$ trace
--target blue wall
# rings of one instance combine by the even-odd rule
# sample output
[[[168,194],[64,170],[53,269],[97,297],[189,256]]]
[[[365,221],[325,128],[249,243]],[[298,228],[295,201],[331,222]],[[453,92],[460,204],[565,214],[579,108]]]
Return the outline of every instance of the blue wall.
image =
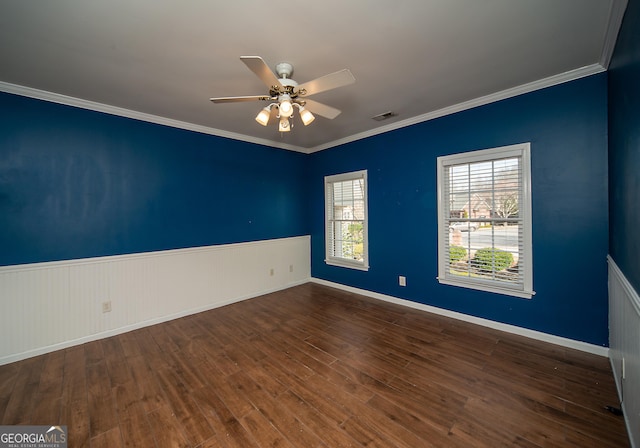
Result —
[[[9,112],[0,124],[0,266],[276,238],[312,234],[312,273],[315,277],[599,345],[607,345],[607,297],[606,256],[608,251],[607,142],[607,78],[604,73],[309,155],[244,143],[1,93],[0,108]],[[437,284],[436,156],[522,142],[532,143],[534,274],[536,297],[526,300]],[[370,244],[370,272],[357,271],[324,265],[323,176],[357,169],[369,170]],[[397,275],[407,276],[407,288],[397,286]]]
[[[311,182],[312,273],[315,277],[476,316],[599,345],[608,346],[607,257],[608,249],[607,135],[607,76],[601,74],[495,103],[312,154],[310,170]],[[437,284],[436,156],[531,141],[532,175],[532,206],[535,297],[529,300]],[[370,270],[365,272],[325,265],[324,260],[323,176],[360,169],[368,169]],[[407,287],[398,287],[398,274],[407,276]]]
[[[610,254],[636,291],[640,291],[640,62],[640,2],[632,0],[628,5],[610,67],[609,78],[609,158],[610,198]]]
[[[0,109],[4,112],[0,127],[0,265],[9,265],[259,240],[308,234],[305,218],[306,155],[196,133],[7,94],[0,94]]]

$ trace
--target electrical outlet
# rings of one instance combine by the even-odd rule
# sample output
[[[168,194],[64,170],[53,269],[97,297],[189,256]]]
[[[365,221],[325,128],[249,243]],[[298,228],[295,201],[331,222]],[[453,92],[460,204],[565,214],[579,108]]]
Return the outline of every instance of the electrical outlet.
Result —
[[[293,272],[294,270],[294,268],[292,264],[289,266],[289,272]]]
[[[399,276],[398,278],[400,287],[401,286],[404,287],[406,286],[406,277],[404,276]]]
[[[111,312],[111,301],[106,301],[102,303],[102,311],[103,313],[107,313]]]
[[[274,268],[271,268],[270,271],[270,276],[274,276]]]

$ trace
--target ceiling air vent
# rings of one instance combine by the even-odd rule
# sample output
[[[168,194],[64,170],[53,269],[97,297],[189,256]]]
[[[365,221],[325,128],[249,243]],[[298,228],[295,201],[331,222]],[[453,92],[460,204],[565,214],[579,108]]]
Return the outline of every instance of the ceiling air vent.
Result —
[[[391,111],[389,111],[376,115],[372,117],[371,118],[376,121],[382,121],[387,119],[391,117],[397,116],[397,114]]]

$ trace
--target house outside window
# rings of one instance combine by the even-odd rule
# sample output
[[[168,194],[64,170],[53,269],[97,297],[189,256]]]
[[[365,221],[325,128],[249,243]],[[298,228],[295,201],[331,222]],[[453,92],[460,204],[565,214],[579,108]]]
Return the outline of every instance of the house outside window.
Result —
[[[325,262],[330,265],[346,267],[368,271],[367,205],[367,170],[325,176],[325,231],[326,251]]]
[[[528,298],[533,296],[531,222],[530,143],[515,145],[438,157],[437,162],[438,204],[438,279],[439,283]]]

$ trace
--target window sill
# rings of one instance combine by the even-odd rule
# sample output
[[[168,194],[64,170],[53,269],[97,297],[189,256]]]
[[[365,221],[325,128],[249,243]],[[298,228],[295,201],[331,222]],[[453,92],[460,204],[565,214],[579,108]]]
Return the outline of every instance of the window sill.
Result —
[[[475,283],[437,278],[438,282],[442,284],[477,290],[511,296],[528,299],[531,299],[535,293],[534,291],[524,291],[485,284]]]
[[[337,259],[334,258],[330,259],[325,259],[325,263],[328,265],[349,268],[364,271],[369,271],[369,266],[359,262],[353,262],[349,260],[345,259]]]

